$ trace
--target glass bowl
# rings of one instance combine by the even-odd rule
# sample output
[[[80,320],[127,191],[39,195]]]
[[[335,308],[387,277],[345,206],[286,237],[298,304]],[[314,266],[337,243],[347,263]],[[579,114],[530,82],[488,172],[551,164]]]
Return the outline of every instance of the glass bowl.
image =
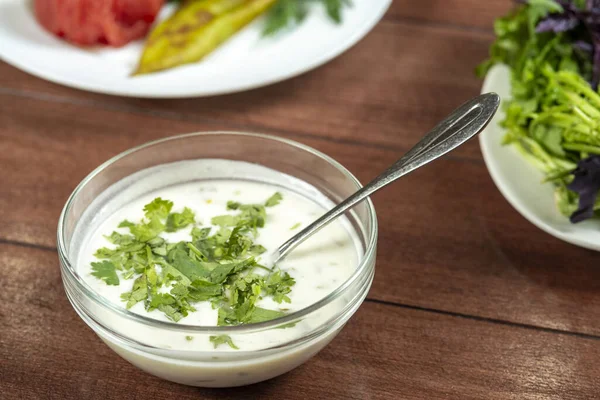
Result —
[[[139,368],[158,377],[183,384],[206,387],[225,387],[246,385],[269,379],[293,369],[317,353],[335,337],[365,299],[374,277],[377,235],[377,222],[373,203],[369,199],[357,206],[346,216],[362,247],[362,254],[355,272],[333,292],[316,303],[278,319],[251,325],[210,327],[160,321],[128,311],[94,292],[77,271],[77,255],[83,239],[82,231],[114,211],[116,194],[130,189],[125,178],[143,179],[158,174],[168,177],[148,185],[145,189],[154,190],[174,184],[209,179],[224,179],[239,178],[245,171],[226,172],[216,168],[209,171],[192,168],[179,168],[176,174],[169,174],[170,166],[207,159],[234,160],[251,163],[258,168],[266,167],[281,173],[269,177],[248,175],[243,178],[285,186],[289,179],[299,179],[337,203],[361,187],[359,181],[345,168],[327,155],[299,143],[267,135],[226,132],[208,132],[176,136],[148,143],[125,152],[104,163],[85,178],[70,196],[59,219],[57,238],[62,277],[67,297],[78,314],[106,344],[122,357]],[[224,346],[214,349],[191,350],[182,344],[182,338],[189,336],[202,339],[225,334],[235,339],[243,338],[259,344],[248,350],[234,350]],[[285,340],[276,343],[260,342],[261,334],[274,329],[285,331]],[[304,329],[279,329],[285,325],[301,322]],[[161,338],[162,342],[150,341],[148,337]]]

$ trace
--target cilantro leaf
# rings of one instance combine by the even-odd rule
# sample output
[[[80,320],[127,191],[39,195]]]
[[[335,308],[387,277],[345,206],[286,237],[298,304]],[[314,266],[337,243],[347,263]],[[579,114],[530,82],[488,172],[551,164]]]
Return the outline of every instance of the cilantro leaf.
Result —
[[[232,349],[236,349],[237,351],[239,349],[233,342],[230,336],[228,335],[220,335],[218,336],[210,336],[209,340],[212,344],[213,343],[215,350],[220,344],[225,344],[229,345]]]
[[[113,257],[118,251],[115,249],[110,249],[106,247],[102,247],[97,250],[94,254],[95,257],[101,259],[109,259]]]
[[[211,231],[211,227],[204,228],[200,228],[194,227],[191,232],[192,236],[194,242],[199,240],[203,240],[207,238],[209,235]]]
[[[270,274],[267,278],[265,282],[265,289],[268,295],[272,296],[274,300],[278,303],[286,302],[287,303],[291,303],[291,299],[287,296],[291,291],[291,287],[295,284],[295,280],[286,272],[277,271]]]
[[[218,310],[218,326],[236,325],[240,324],[236,317],[234,310],[226,306],[221,306]]]
[[[227,215],[224,215],[216,216],[211,219],[211,223],[218,226],[223,227],[232,227],[238,225],[238,224],[240,220],[239,216],[235,216],[226,214]]]
[[[123,220],[123,221],[119,223],[118,228],[123,228],[127,227],[128,228],[134,226],[135,224],[127,220]]]
[[[158,218],[152,218],[149,222],[137,224],[138,225],[129,226],[130,232],[134,235],[136,239],[142,242],[146,242],[156,237],[165,230],[165,226]]]
[[[239,209],[242,204],[239,202],[232,201],[228,201],[227,204],[227,210],[235,210]]]
[[[255,256],[265,253],[267,250],[264,246],[260,245],[253,245],[249,248],[248,252],[250,255]]]
[[[104,281],[108,285],[113,285],[117,286],[120,282],[115,267],[113,263],[109,261],[103,261],[99,262],[91,262],[92,270],[92,275]]]
[[[169,255],[170,260],[173,267],[187,277],[191,282],[199,278],[207,278],[209,275],[211,270],[214,265],[207,263],[203,263],[194,259],[189,256],[189,253],[184,250],[181,245],[170,252]]]
[[[134,236],[121,234],[115,231],[110,234],[112,235],[105,237],[112,243],[118,245],[125,246],[133,244],[135,240]]]
[[[168,200],[164,200],[159,197],[154,199],[151,203],[149,203],[144,206],[144,210],[146,218],[150,220],[155,219],[166,219],[171,210],[173,206],[173,202]]]
[[[252,245],[252,240],[241,233],[244,228],[239,226],[233,229],[224,247],[227,247],[226,256],[229,258],[235,259],[244,255],[249,250]]]
[[[220,295],[222,294],[223,287],[219,284],[213,283],[198,279],[191,283],[190,287],[188,287],[188,294],[189,298],[195,301],[205,301]]]
[[[246,323],[258,323],[267,321],[281,317],[285,315],[285,313],[280,311],[266,309],[259,307],[255,307]]]
[[[170,243],[159,235],[165,231],[173,232],[195,223],[194,213],[187,207],[180,213],[171,213],[173,202],[157,198],[144,207],[145,216],[138,224],[125,220],[118,227],[129,228],[130,234],[113,233],[105,238],[115,246],[114,250],[106,247],[97,250],[96,257],[104,261],[92,264],[92,273],[109,284],[117,286],[120,282],[116,270],[122,270],[122,279],[134,279],[132,290],[122,294],[121,298],[129,309],[141,301],[147,311],[159,310],[175,323],[194,311],[193,302],[212,301],[213,307],[218,308],[218,325],[234,325],[266,321],[284,315],[282,311],[262,309],[255,304],[265,295],[270,296],[278,303],[290,301],[289,294],[295,282],[289,274],[271,270],[259,264],[254,257],[267,251],[264,247],[253,242],[257,229],[263,227],[266,220],[266,208],[278,204],[283,197],[277,192],[263,204],[242,204],[238,202],[229,202],[226,208],[239,212],[235,215],[227,214],[213,218],[213,223],[221,227],[211,236],[212,227],[201,228],[193,227],[191,231],[192,241]],[[267,271],[266,275],[252,272],[259,268]]]
[[[121,296],[122,300],[127,302],[125,307],[128,309],[134,305],[141,301],[145,301],[148,296],[148,288],[146,275],[144,274],[137,278],[134,282],[133,286],[132,291],[123,293]]]
[[[265,202],[265,206],[267,207],[271,207],[275,206],[279,204],[283,198],[282,194],[278,192],[276,192]]]
[[[192,210],[187,207],[185,207],[182,213],[170,213],[167,218],[166,225],[166,232],[174,232],[184,228],[191,224],[195,223],[195,215]]]
[[[150,311],[157,309],[163,312],[169,318],[176,322],[177,322],[189,314],[187,312],[195,310],[185,301],[180,301],[172,295],[168,293],[158,293],[153,295],[148,305],[147,310]]]

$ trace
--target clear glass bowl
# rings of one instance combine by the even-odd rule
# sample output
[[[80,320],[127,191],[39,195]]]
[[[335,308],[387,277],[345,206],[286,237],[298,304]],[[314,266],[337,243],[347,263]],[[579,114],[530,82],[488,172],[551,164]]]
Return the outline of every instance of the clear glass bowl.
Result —
[[[266,380],[289,371],[313,356],[333,339],[364,300],[373,280],[376,254],[377,222],[374,207],[370,200],[361,203],[348,214],[348,218],[363,248],[362,257],[353,275],[333,292],[313,305],[275,320],[257,324],[229,327],[206,327],[159,321],[127,310],[112,303],[95,293],[78,273],[76,254],[81,243],[80,227],[93,223],[105,213],[104,206],[116,192],[128,189],[123,184],[123,179],[132,175],[153,174],[164,166],[185,160],[214,159],[238,160],[264,166],[283,173],[278,175],[297,178],[311,185],[336,203],[360,188],[360,183],[348,170],[331,158],[307,146],[291,141],[266,135],[224,132],[210,132],[177,136],[149,143],[124,152],[103,164],[85,178],[70,196],[59,219],[57,237],[63,282],[67,296],[76,311],[107,345],[125,359],[145,371],[162,378],[187,385],[210,387],[240,386]],[[299,321],[310,328],[287,333],[285,342],[265,343],[252,350],[232,350],[223,345],[215,350],[190,351],[178,345],[183,337],[206,338],[226,334],[234,338],[259,339],[264,332]],[[205,175],[190,167],[186,173],[169,176],[170,181],[161,180],[163,186],[206,179]],[[216,169],[211,172],[211,179],[236,178]],[[149,333],[165,338],[163,346],[148,342]],[[285,180],[270,183],[285,184]]]

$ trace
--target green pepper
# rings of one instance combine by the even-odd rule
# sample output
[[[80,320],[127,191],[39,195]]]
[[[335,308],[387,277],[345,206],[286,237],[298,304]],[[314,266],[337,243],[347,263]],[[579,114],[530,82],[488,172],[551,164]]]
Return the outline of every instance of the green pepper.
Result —
[[[197,62],[213,51],[221,44],[272,6],[277,0],[189,0],[184,2],[172,16],[157,26],[149,36],[138,67],[134,75],[146,74],[171,68],[185,64]]]

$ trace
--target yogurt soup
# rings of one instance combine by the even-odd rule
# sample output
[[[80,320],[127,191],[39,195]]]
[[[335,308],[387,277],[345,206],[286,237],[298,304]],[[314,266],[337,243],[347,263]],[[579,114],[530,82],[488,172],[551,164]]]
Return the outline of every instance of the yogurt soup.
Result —
[[[339,218],[302,244],[276,266],[272,265],[271,255],[279,245],[334,205],[328,198],[313,187],[297,179],[257,165],[234,161],[216,160],[197,160],[170,164],[141,171],[115,184],[99,196],[78,223],[73,251],[76,255],[78,273],[91,290],[102,297],[106,303],[146,318],[139,320],[97,308],[92,311],[104,329],[95,329],[102,339],[120,355],[144,370],[173,381],[200,386],[233,386],[257,382],[290,370],[317,352],[332,339],[340,328],[293,350],[277,351],[277,347],[302,337],[330,319],[352,300],[342,297],[315,316],[250,334],[207,335],[192,327],[240,326],[251,327],[253,322],[263,322],[301,310],[321,300],[343,284],[355,271],[363,253],[361,243],[347,217]],[[141,352],[118,338],[127,337],[153,351]],[[272,349],[259,357],[248,357],[249,351]],[[190,328],[186,334],[169,326]],[[156,328],[147,318],[162,322]],[[191,180],[187,173],[191,167],[195,171]]]

